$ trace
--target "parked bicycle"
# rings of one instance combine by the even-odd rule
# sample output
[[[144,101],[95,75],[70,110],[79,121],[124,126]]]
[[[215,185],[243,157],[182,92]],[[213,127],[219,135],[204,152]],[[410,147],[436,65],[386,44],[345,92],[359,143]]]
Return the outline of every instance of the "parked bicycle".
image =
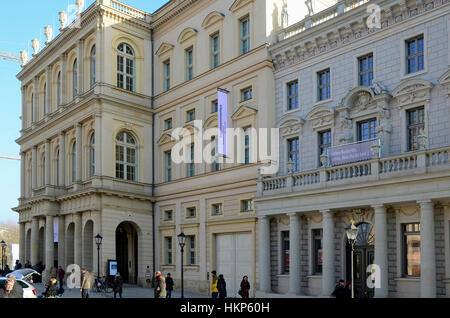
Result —
[[[109,277],[103,276],[99,281],[96,277],[95,282],[95,291],[99,293],[99,292],[112,293],[113,291],[113,285],[112,281]]]

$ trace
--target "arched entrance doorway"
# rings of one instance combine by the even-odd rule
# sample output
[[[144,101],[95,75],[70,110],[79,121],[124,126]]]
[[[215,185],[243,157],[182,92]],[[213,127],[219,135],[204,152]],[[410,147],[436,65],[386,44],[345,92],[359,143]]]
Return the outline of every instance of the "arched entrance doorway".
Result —
[[[65,249],[66,255],[66,266],[70,265],[75,263],[74,250],[74,241],[75,225],[74,223],[70,223],[66,231]]]
[[[30,261],[31,257],[31,230],[30,228],[27,232],[26,239],[25,260],[24,260],[25,262]],[[23,265],[25,265],[24,263]]]
[[[118,271],[121,275],[125,283],[133,284],[137,284],[138,262],[138,234],[136,229],[134,225],[130,222],[123,222],[117,227],[116,232],[116,256]]]
[[[85,267],[88,271],[92,272],[93,270],[93,259],[94,237],[93,222],[94,221],[90,220],[86,222],[84,229],[83,238],[84,236],[83,245],[83,267]]]
[[[366,272],[369,265],[374,263],[374,227],[369,223],[363,222],[356,225],[358,229],[358,234],[354,248],[354,255],[353,259],[354,263],[354,282],[355,298],[372,298],[374,295],[374,289],[367,286],[367,279],[371,274]],[[351,281],[351,247],[347,240],[346,247],[346,273],[347,281]]]
[[[45,266],[45,228],[43,227],[42,226],[39,230],[39,249],[38,262],[42,262]],[[53,264],[49,265],[52,266]],[[34,263],[33,265],[35,265]]]

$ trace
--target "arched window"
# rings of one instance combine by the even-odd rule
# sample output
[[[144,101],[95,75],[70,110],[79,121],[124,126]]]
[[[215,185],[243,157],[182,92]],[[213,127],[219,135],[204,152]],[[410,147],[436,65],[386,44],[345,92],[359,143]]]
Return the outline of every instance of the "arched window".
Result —
[[[78,88],[77,84],[78,80],[77,65],[77,59],[75,59],[73,66],[73,97],[75,98],[78,92]]]
[[[90,87],[92,88],[94,85],[96,81],[96,46],[94,45],[91,50],[90,59]]]
[[[91,136],[90,141],[89,161],[89,173],[90,177],[93,177],[95,173],[95,134],[94,132]]]
[[[56,153],[56,169],[55,174],[56,178],[55,183],[56,185],[60,185],[61,184],[60,180],[60,176],[59,172],[60,168],[60,155],[59,148]]]
[[[134,84],[135,68],[135,55],[133,49],[128,44],[122,43],[118,46],[117,67],[117,86],[120,88],[125,89],[130,91],[134,91],[135,83]]]
[[[131,133],[125,132],[120,132],[116,138],[116,178],[133,181],[136,181],[137,169],[137,144],[135,139]]]
[[[35,120],[35,108],[34,97],[34,93],[32,93],[31,96],[31,122],[33,123]]]
[[[61,96],[62,98],[62,87],[61,76],[61,72],[59,72],[57,78],[57,102],[58,106],[60,106],[62,101]]]
[[[76,180],[76,142],[74,142],[72,148],[71,158],[72,172],[72,182],[75,182]]]
[[[43,89],[43,99],[44,111],[44,115],[47,115],[48,112],[47,107],[47,85],[45,82]]]

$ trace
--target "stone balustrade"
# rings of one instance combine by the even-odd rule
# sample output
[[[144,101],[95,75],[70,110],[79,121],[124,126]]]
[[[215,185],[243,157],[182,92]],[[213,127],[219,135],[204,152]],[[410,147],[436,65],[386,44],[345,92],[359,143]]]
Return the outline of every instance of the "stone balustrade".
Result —
[[[121,2],[113,0],[111,0],[111,4],[110,4],[112,8],[138,19],[145,20],[146,14],[145,12],[139,10],[125,4]]]

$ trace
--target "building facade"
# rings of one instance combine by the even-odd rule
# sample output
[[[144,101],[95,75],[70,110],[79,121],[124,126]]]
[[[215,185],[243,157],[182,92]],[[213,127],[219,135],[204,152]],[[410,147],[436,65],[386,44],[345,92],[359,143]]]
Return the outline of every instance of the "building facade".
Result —
[[[449,1],[342,1],[279,32],[279,42],[271,46],[270,51],[275,67],[276,126],[280,128],[280,170],[277,176],[261,176],[258,182],[258,194],[254,201],[259,219],[260,262],[259,266],[261,295],[307,295],[330,296],[338,279],[351,280],[351,248],[347,241],[346,232],[352,221],[359,230],[354,253],[354,286],[357,297],[450,297],[450,248],[449,109]],[[338,150],[350,152],[368,144],[373,152],[367,157],[341,163]],[[368,5],[377,4],[380,9],[380,27],[369,29],[366,23]],[[373,289],[371,283],[378,274],[380,285]],[[367,266],[371,264],[377,264],[374,274]]]

